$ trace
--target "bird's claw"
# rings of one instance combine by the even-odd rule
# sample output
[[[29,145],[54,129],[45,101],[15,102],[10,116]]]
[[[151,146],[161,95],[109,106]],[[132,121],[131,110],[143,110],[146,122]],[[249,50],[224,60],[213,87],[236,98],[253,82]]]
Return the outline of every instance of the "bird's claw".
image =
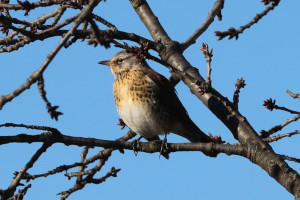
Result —
[[[159,158],[162,154],[167,160],[169,157],[169,150],[167,142],[167,135],[165,135],[164,139],[162,141],[160,152]]]
[[[141,146],[140,141],[143,137],[141,136],[137,139],[133,140],[132,144],[132,148],[134,152],[134,153],[137,157],[138,151],[137,149]]]
[[[126,126],[125,122],[120,118],[118,119],[119,121],[120,122],[116,124],[120,126],[121,126],[121,130],[125,128]]]

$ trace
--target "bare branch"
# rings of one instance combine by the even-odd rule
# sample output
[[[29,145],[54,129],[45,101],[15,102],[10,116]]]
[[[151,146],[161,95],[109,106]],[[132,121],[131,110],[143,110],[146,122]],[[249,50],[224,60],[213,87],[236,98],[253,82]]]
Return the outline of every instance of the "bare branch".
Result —
[[[44,126],[30,125],[20,124],[10,123],[6,123],[4,124],[0,124],[0,127],[19,127],[23,128],[30,129],[40,130],[49,131],[54,134],[62,134],[55,128]]]
[[[13,44],[15,45],[11,47],[7,47],[7,49],[1,48],[0,47],[0,52],[10,52],[19,48],[31,42],[30,38],[26,37],[22,37],[17,39],[14,39],[12,38],[18,34],[17,30],[11,33],[11,34],[4,38],[0,38],[0,44],[3,45],[9,45]],[[34,20],[30,22],[30,27],[33,27],[37,25],[44,24],[48,19],[57,15],[60,9],[60,7],[59,7],[54,11],[52,12],[41,16]],[[23,25],[19,27],[17,28],[19,29],[24,29],[28,26],[27,25]],[[20,44],[17,44],[18,43]]]
[[[52,106],[50,102],[48,100],[46,96],[46,92],[44,88],[45,87],[44,82],[43,76],[40,76],[39,80],[38,78],[38,87],[40,94],[46,105],[48,112],[53,120],[53,117],[56,121],[58,120],[58,116],[64,114],[61,112],[55,110],[60,106]]]
[[[300,115],[298,115],[294,117],[287,120],[283,123],[279,125],[273,127],[267,131],[263,130],[261,132],[261,136],[262,138],[266,138],[275,133],[281,130],[286,126],[291,123],[297,121],[300,117]]]
[[[286,91],[291,97],[300,99],[300,94],[295,94],[293,93],[287,89]]]
[[[107,173],[106,175],[100,178],[87,180],[90,182],[88,183],[100,184],[106,181],[106,179],[108,179],[110,177],[117,177],[117,173],[122,169],[115,169],[115,167],[112,167]]]
[[[235,91],[233,97],[233,105],[236,111],[237,110],[238,110],[239,97],[240,89],[245,87],[246,86],[245,82],[246,81],[242,78],[239,79],[238,78],[235,84]]]
[[[92,168],[88,176],[87,176],[83,179],[81,178],[77,179],[73,187],[66,191],[59,193],[61,196],[61,200],[65,199],[70,195],[75,192],[82,189],[87,183],[92,183],[97,184],[101,183],[107,179],[108,177],[116,175],[116,173],[117,173],[115,169],[111,169],[109,174],[107,174],[107,177],[103,179],[100,178],[98,179],[93,178],[96,173],[101,170],[101,169],[105,164],[108,159],[111,155],[112,151],[116,150],[111,148],[110,148],[101,151],[96,155],[101,155],[101,158],[94,168]],[[116,141],[126,141],[130,139],[136,135],[136,134],[130,131],[129,133]],[[80,177],[83,175],[79,175]]]
[[[99,44],[105,47],[105,48],[109,48],[110,46],[110,42],[111,44],[112,40],[110,36],[111,35],[102,35],[101,36],[100,31],[97,25],[93,19],[89,20],[89,22],[93,31],[93,34],[91,34],[91,41],[90,39],[88,43],[89,45],[94,44],[95,47],[98,43]]]
[[[92,18],[93,18],[97,21],[105,25],[113,31],[118,31],[118,29],[112,24],[106,20],[97,15],[93,14],[92,13]]]
[[[23,200],[24,196],[26,195],[27,191],[31,186],[31,184],[28,184],[28,185],[24,187],[24,188],[19,190],[17,194],[12,197],[13,199],[14,200]]]
[[[30,10],[34,9],[38,7],[46,7],[54,5],[58,5],[64,2],[64,0],[46,0],[39,2],[35,3],[31,3],[31,5]],[[18,4],[0,4],[0,9],[3,8],[7,9],[8,10],[24,10],[29,9],[23,6],[25,5],[21,3],[24,3],[22,2]],[[24,2],[26,2],[25,0]]]
[[[299,115],[300,113],[300,112],[299,112],[289,109],[288,108],[276,105],[276,99],[272,100],[272,98],[268,98],[270,99],[265,100],[263,104],[263,106],[267,108],[268,110],[273,111],[273,109],[282,110],[288,112],[290,112],[292,114],[297,114]]]
[[[31,168],[33,165],[38,159],[47,149],[48,148],[53,144],[50,143],[44,143],[41,148],[39,148],[26,165],[22,168],[18,174],[11,183],[9,187],[4,192],[3,198],[5,199],[11,196],[12,196],[16,189],[16,188],[19,184],[21,180],[23,175],[25,174],[27,170]]]
[[[300,163],[300,159],[288,156],[284,155],[281,155],[281,158],[287,160],[292,161],[298,163]]]
[[[103,151],[106,156],[106,158],[104,159],[100,159],[100,160],[96,165],[95,167],[91,169],[89,175],[85,178],[83,179],[79,182],[75,182],[74,186],[68,190],[60,193],[58,194],[62,196],[61,197],[60,199],[65,199],[70,195],[75,192],[83,188],[87,183],[91,183],[94,175],[99,171],[100,171],[103,166],[104,166],[106,161],[110,156],[113,149],[105,149],[107,150],[103,150]],[[80,173],[79,176],[82,176]]]
[[[220,21],[221,17],[221,10],[223,9],[224,5],[224,0],[217,0],[214,5],[212,9],[208,13],[208,15],[206,19],[198,29],[185,41],[181,43],[181,45],[182,51],[186,50],[188,47],[195,43],[196,43],[196,39],[198,39],[207,29],[214,20],[214,19],[217,14]]]
[[[57,25],[47,29],[36,34],[37,37],[51,32],[54,32],[59,29],[71,23],[78,18],[81,14],[82,13],[78,14],[72,17],[65,20],[59,24],[57,24]],[[75,32],[75,29],[74,30]]]
[[[61,134],[62,135],[57,135],[46,133],[48,134],[32,135],[22,134],[14,136],[0,136],[0,144],[15,143],[22,143],[45,142],[50,141],[53,143],[62,143],[66,145],[86,146],[93,147],[98,147],[118,149],[124,149],[133,150],[133,146],[134,142],[125,142],[122,140],[113,141],[97,139],[95,138],[74,137]],[[168,148],[170,148],[170,152],[181,151],[201,151],[209,154],[212,150],[215,153],[225,153],[230,154],[229,149],[233,149],[233,154],[238,153],[234,149],[234,147],[231,148],[232,145],[227,144],[207,143],[182,143],[176,144],[168,143]],[[140,142],[140,145],[135,150],[149,153],[153,153],[160,152],[161,148],[161,141],[153,141],[149,142]],[[238,149],[238,151],[242,151],[242,149]]]
[[[44,177],[48,177],[46,176],[52,175],[63,172],[76,167],[81,167],[83,168],[80,168],[84,170],[85,166],[94,162],[97,160],[102,159],[106,159],[107,157],[104,150],[99,151],[98,153],[89,158],[85,158],[87,151],[88,147],[89,149],[90,147],[85,146],[82,152],[82,157],[81,162],[76,162],[72,164],[66,165],[62,165],[55,168],[47,172],[42,174],[31,175],[27,173],[25,173],[23,174],[22,179],[27,180],[25,181],[33,180],[37,178]],[[136,136],[136,134],[132,132],[129,131],[126,135],[116,140],[126,141],[131,139]],[[16,175],[18,175],[18,172],[16,172]]]
[[[55,26],[58,22],[62,16],[65,12],[66,10],[66,6],[60,6],[58,9],[57,14],[50,25],[51,26]]]
[[[160,23],[158,19],[154,14],[148,4],[147,1],[134,0],[130,0],[130,2],[144,24],[146,26],[152,37],[157,43],[160,39],[161,42],[170,41],[170,39],[166,32]]]
[[[268,14],[268,12],[272,10],[279,4],[280,0],[278,1],[272,1],[272,4],[269,6],[262,12],[256,15],[249,23],[245,25],[240,27],[240,28],[236,30],[235,28],[231,27],[227,30],[229,31],[219,32],[221,31],[215,31],[216,36],[220,37],[217,39],[220,40],[228,36],[230,37],[227,39],[231,39],[235,37],[237,41],[239,34],[243,33],[244,30],[248,28],[249,28],[256,23],[258,23],[260,19]]]
[[[81,153],[81,163],[84,163],[86,161],[86,157],[88,153],[88,151],[90,147],[86,147],[88,146],[84,147]],[[80,166],[78,168],[78,172],[80,172],[84,171],[87,166],[85,165]],[[77,182],[82,180],[83,176],[78,176],[77,178]]]
[[[47,57],[47,58],[40,68],[31,75],[24,84],[23,84],[17,89],[11,93],[0,98],[0,111],[6,103],[9,102],[19,95],[24,91],[27,89],[29,89],[31,85],[35,83],[40,77],[54,58],[59,51],[67,41],[71,35],[73,35],[75,31],[79,25],[92,11],[95,6],[100,2],[96,0],[92,0],[87,7],[82,10],[71,29],[70,29],[60,42],[54,49]]]
[[[264,138],[264,142],[265,141],[269,143],[274,142],[286,137],[290,137],[294,135],[300,134],[300,131],[296,130],[296,131],[289,133],[278,135],[271,137]]]
[[[202,43],[202,47],[200,47],[200,49],[202,52],[204,56],[207,60],[206,63],[207,61],[207,77],[205,81],[205,82],[208,86],[210,88],[212,86],[211,81],[211,71],[212,71],[211,67],[211,63],[213,55],[213,49],[208,50],[210,49],[209,48],[208,44],[204,43]]]

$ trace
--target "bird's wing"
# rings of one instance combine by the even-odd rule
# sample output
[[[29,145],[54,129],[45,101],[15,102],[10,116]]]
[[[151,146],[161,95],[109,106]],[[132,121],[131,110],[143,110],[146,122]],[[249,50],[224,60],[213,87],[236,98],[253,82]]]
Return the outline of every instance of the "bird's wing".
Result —
[[[151,69],[147,69],[146,71],[145,69],[145,74],[151,79],[159,86],[159,90],[157,90],[156,100],[160,102],[165,107],[169,110],[168,111],[180,121],[188,119],[189,120],[188,114],[186,110],[180,101],[176,93],[176,91],[174,87],[170,84],[169,80],[165,78],[165,77]]]
[[[147,76],[155,82],[159,87],[160,88],[155,95],[155,101],[156,101],[160,102],[177,121],[177,123],[181,123],[183,130],[177,132],[176,134],[178,134],[186,138],[192,142],[209,142],[211,141],[209,137],[198,128],[190,118],[186,110],[179,99],[176,93],[175,89],[166,78],[153,70],[149,69],[145,70],[145,72],[146,77]]]

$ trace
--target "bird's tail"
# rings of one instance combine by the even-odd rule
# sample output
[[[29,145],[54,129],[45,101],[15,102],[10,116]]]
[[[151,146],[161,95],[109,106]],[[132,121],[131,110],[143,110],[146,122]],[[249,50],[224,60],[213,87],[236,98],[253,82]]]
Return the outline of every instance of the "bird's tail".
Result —
[[[203,142],[205,143],[212,142],[212,139],[198,128],[191,120],[189,122],[185,123],[177,123],[176,126],[175,130],[176,130],[175,134],[179,135],[187,139],[191,142]]]
[[[213,139],[200,130],[191,120],[190,122],[186,123],[187,124],[176,126],[178,127],[177,132],[174,133],[178,135],[179,135],[187,139],[191,142],[201,142],[206,143],[213,142]],[[210,153],[203,153],[206,155],[214,157],[217,155],[213,152],[208,152]]]

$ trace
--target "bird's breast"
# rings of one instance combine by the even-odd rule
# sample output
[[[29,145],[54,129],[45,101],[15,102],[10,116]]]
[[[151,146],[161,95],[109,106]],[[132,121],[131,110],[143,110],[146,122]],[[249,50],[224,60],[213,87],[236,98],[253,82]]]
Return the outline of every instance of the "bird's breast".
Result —
[[[125,72],[119,75],[120,76],[116,79],[115,79],[113,87],[115,102],[117,106],[118,107],[129,106],[139,104],[144,104],[151,103],[150,101],[153,96],[155,92],[155,84],[149,77],[145,76],[142,72],[138,71],[128,71],[130,72]]]
[[[156,98],[157,92],[157,86],[153,80],[151,79],[142,72],[138,71],[130,71],[119,75],[118,79],[115,79],[113,87],[115,103],[119,114],[127,126],[135,132],[145,137],[149,138],[166,132],[165,128],[162,125],[163,123],[161,119],[162,111],[157,104]]]

